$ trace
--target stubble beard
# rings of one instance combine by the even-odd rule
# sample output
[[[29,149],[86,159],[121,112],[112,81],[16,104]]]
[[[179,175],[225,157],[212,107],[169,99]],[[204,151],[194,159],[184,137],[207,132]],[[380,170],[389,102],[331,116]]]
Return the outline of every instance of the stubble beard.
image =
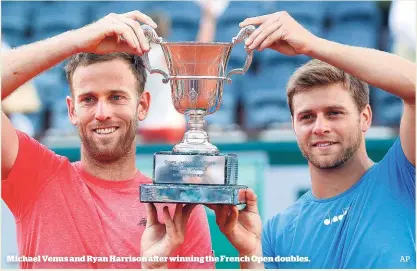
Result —
[[[121,159],[127,155],[132,152],[133,141],[135,141],[136,133],[138,127],[137,118],[135,118],[130,121],[125,134],[111,140],[117,140],[117,142],[113,142],[107,143],[112,146],[99,146],[103,145],[92,138],[92,136],[88,136],[87,132],[83,125],[79,125],[78,132],[80,137],[81,143],[87,156],[91,159],[98,162],[103,163],[108,163],[115,162]]]
[[[333,169],[342,167],[346,162],[350,160],[359,148],[361,144],[362,138],[362,133],[359,128],[356,133],[349,138],[349,146],[345,147],[337,154],[335,158],[329,161],[323,161],[324,159],[312,154],[308,149],[309,147],[305,145],[299,147],[303,155],[311,164],[317,168],[322,169]]]

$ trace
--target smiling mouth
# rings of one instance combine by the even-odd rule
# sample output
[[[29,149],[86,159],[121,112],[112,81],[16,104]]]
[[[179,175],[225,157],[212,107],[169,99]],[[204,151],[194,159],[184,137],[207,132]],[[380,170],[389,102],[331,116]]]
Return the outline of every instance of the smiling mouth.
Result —
[[[326,147],[336,144],[336,142],[322,142],[324,143],[319,143],[313,144],[313,147]]]
[[[94,132],[100,135],[106,135],[114,133],[118,128],[119,127],[109,127],[107,128],[101,128],[93,129]]]

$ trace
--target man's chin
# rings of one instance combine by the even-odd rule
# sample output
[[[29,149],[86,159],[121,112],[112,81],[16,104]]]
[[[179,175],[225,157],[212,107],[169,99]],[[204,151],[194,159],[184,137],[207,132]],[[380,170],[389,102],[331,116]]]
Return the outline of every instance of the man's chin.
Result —
[[[118,159],[122,156],[123,156],[123,153],[119,146],[116,145],[118,144],[109,144],[109,145],[105,146],[100,145],[102,146],[96,144],[92,150],[86,150],[90,153],[90,157],[93,157],[95,160],[105,162],[114,161]],[[111,145],[113,146],[108,146]]]
[[[91,137],[89,138],[82,138],[82,142],[84,146],[84,149],[88,156],[97,161],[102,162],[111,162],[116,161],[127,155],[132,145],[128,144],[127,145],[127,141],[121,137],[103,138],[98,139],[98,138]]]
[[[112,151],[97,151],[99,152],[95,152],[90,155],[92,157],[97,161],[102,162],[111,162],[116,161],[122,157],[122,155],[120,152]]]
[[[340,167],[343,163],[338,159],[317,159],[310,162],[316,167],[322,169],[332,169]]]

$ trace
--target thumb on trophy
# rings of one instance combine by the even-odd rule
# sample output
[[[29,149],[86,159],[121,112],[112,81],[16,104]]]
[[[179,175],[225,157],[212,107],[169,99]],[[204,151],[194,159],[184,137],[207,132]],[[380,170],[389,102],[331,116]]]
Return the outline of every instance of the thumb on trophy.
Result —
[[[259,214],[258,206],[257,201],[257,197],[254,191],[250,188],[247,189],[238,191],[240,192],[238,193],[243,195],[242,196],[246,199],[246,206],[242,211],[255,213],[258,214]],[[239,195],[239,196],[240,197],[241,195]]]

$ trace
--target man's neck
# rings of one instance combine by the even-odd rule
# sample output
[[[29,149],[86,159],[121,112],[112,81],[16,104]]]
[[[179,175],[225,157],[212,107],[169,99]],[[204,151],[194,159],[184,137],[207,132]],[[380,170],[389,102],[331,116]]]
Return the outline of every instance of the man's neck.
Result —
[[[368,156],[365,149],[360,148],[349,161],[339,168],[331,169],[320,169],[310,164],[309,167],[312,184],[312,192],[315,197],[319,199],[324,199],[334,197],[346,191],[360,180],[360,179],[374,163]]]
[[[121,158],[115,161],[109,162],[101,162],[94,159],[86,153],[86,152],[82,147],[81,154],[81,163],[85,171],[91,175],[96,177],[100,179],[118,181],[127,180],[133,178],[137,172],[135,161],[135,153],[134,149],[133,149],[127,153]]]

